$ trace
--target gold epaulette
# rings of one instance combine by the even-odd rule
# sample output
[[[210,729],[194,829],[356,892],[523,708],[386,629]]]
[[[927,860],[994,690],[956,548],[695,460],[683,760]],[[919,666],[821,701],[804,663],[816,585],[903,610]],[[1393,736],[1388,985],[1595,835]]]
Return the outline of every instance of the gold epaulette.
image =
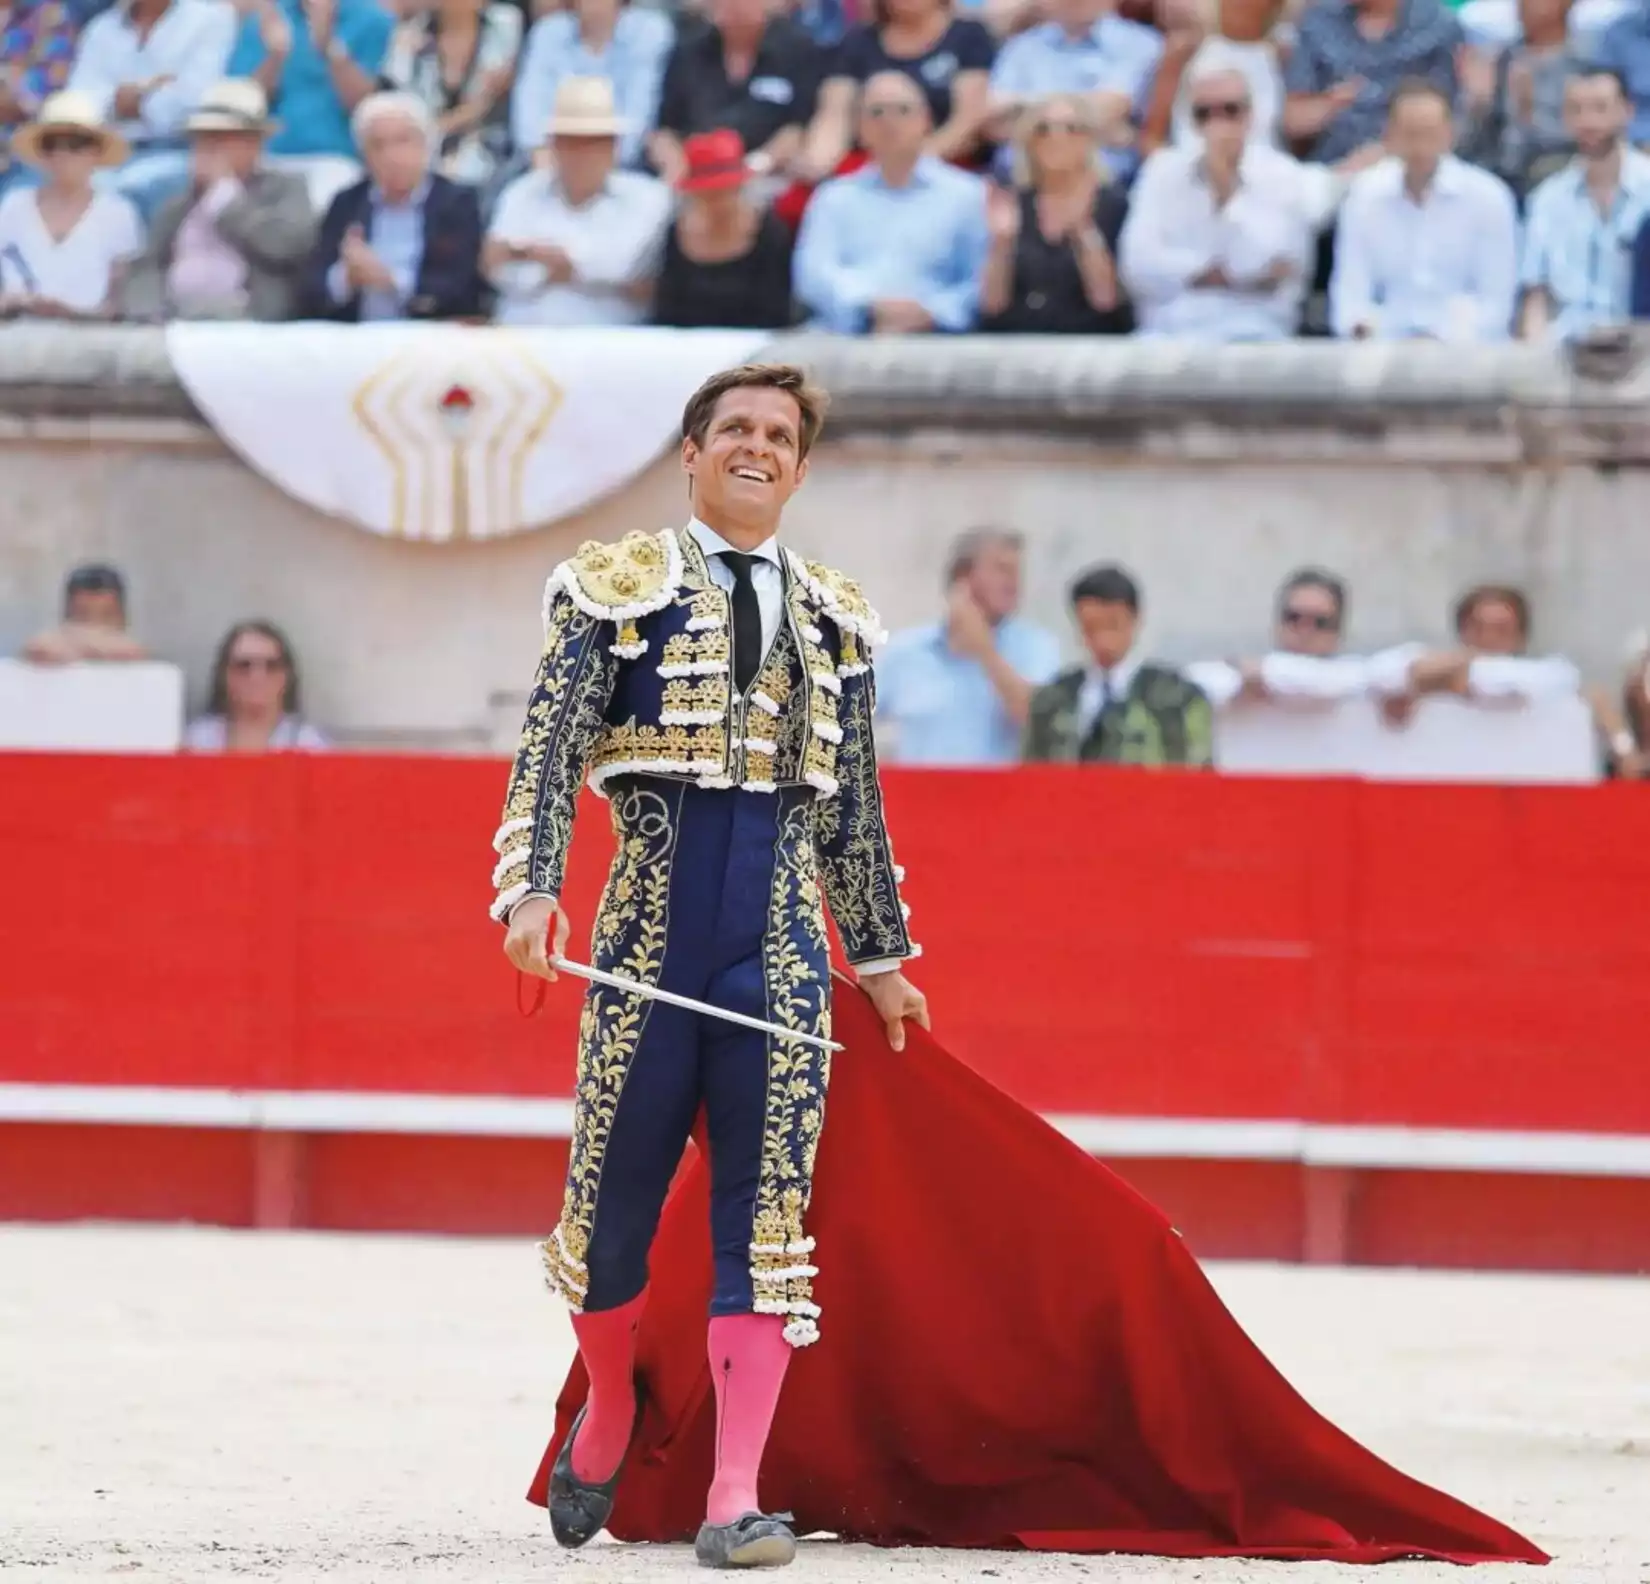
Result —
[[[683,580],[683,559],[676,533],[667,529],[653,535],[634,530],[612,545],[589,540],[555,569],[545,589],[546,624],[555,595],[563,590],[584,613],[598,620],[615,622],[621,630],[612,650],[623,658],[636,658],[647,648],[633,626],[638,618],[666,607],[678,594]]]
[[[821,608],[822,613],[846,636],[852,636],[867,651],[885,642],[887,637],[877,612],[868,602],[856,581],[824,564],[793,557],[793,569]]]

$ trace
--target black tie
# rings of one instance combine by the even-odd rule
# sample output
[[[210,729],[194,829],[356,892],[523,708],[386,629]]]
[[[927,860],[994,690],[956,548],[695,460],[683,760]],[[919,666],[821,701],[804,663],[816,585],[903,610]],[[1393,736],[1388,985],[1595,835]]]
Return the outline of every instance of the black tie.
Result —
[[[733,617],[732,672],[735,690],[740,696],[748,691],[755,679],[760,665],[763,647],[760,607],[752,576],[752,567],[758,558],[751,554],[734,551],[721,551],[720,557],[733,573],[732,613]]]

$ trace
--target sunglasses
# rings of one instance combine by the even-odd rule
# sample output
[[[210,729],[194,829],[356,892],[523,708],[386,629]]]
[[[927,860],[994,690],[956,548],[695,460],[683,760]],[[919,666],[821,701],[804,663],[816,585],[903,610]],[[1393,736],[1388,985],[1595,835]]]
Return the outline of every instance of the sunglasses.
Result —
[[[1032,127],[1032,135],[1040,137],[1055,134],[1067,134],[1088,135],[1093,129],[1086,123],[1071,119],[1051,119],[1039,119]]]
[[[915,113],[915,107],[908,102],[873,104],[865,107],[865,115],[872,119],[880,119],[886,117],[904,117]]]
[[[1325,633],[1337,631],[1339,627],[1339,620],[1335,616],[1295,609],[1285,609],[1281,614],[1281,620],[1284,625],[1292,627],[1309,628],[1315,631]]]
[[[40,141],[40,149],[45,154],[86,152],[98,148],[98,139],[88,135],[69,133],[51,133],[43,136]]]
[[[237,656],[230,660],[229,669],[234,672],[244,674],[257,672],[272,674],[283,672],[287,669],[286,662],[278,657],[254,656]]]
[[[1194,124],[1201,126],[1215,120],[1233,120],[1241,118],[1249,109],[1247,102],[1228,100],[1226,101],[1197,103],[1192,106],[1190,113]]]

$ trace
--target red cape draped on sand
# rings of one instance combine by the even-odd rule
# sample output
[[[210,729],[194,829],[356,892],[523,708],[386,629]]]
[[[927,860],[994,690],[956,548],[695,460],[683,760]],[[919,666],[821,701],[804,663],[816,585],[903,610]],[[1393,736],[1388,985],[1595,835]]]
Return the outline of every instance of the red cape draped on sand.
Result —
[[[1193,1556],[1246,1555],[1370,1562],[1413,1554],[1460,1561],[1548,1559],[1513,1530],[1395,1470],[1322,1418],[1275,1370],[1230,1315],[1165,1217],[1110,1171],[914,1030],[905,1054],[893,1055],[864,996],[839,983],[834,1018],[845,1051],[835,1059],[808,1230],[816,1238],[821,1340],[794,1357],[761,1473],[765,1508],[795,1513],[799,1532],[824,1531],[875,1543]],[[655,1244],[637,1363],[648,1401],[608,1530],[621,1541],[682,1541],[696,1532],[711,1476],[714,1403],[704,1341],[711,1276],[703,1157],[688,1163],[666,1208]],[[542,1506],[550,1463],[587,1389],[576,1360],[558,1400],[555,1434],[528,1497]]]

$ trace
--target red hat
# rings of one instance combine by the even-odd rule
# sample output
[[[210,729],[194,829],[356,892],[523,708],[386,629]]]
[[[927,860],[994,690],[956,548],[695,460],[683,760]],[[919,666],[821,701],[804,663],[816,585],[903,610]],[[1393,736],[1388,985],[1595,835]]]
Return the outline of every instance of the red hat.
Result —
[[[687,137],[682,145],[687,168],[677,183],[677,189],[684,192],[717,190],[742,185],[750,176],[745,161],[745,148],[739,133],[732,129],[719,129]]]

